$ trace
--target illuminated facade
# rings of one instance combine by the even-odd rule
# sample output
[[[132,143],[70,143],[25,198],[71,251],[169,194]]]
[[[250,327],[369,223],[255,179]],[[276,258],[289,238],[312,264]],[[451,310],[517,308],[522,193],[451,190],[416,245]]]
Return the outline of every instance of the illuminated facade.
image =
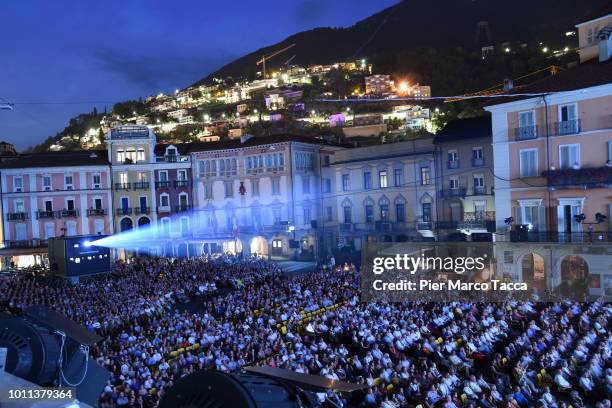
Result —
[[[482,117],[452,120],[434,137],[434,143],[437,147],[439,152],[438,170],[439,180],[438,197],[440,221],[438,225],[438,230],[447,234],[459,231],[468,234],[475,232],[486,232],[495,231],[495,203],[493,194],[494,178],[490,170],[493,166],[493,158],[491,128],[491,118],[487,117]]]
[[[113,232],[111,209],[110,171],[106,157],[106,151],[85,151],[79,152],[44,153],[19,155],[0,163],[2,189],[3,229],[3,246],[0,250],[3,265],[29,266],[35,263],[41,263],[47,252],[46,243],[49,238],[65,235],[108,234]]]
[[[188,251],[188,247],[192,233],[191,227],[192,223],[190,214],[193,210],[191,157],[187,151],[189,144],[158,144],[155,149],[156,154],[154,171],[155,191],[155,203],[158,222],[158,236],[159,242],[153,252],[170,256],[186,256],[190,253],[195,255],[195,251]]]
[[[401,242],[416,239],[435,239],[434,225],[437,219],[435,176],[435,153],[431,138],[424,138],[419,140],[340,150],[334,151],[324,162],[329,161],[329,165],[324,166],[322,184],[324,208],[323,213],[322,233],[328,247],[348,245],[359,249],[364,242]]]
[[[520,89],[525,93],[541,93],[542,96],[513,98],[485,108],[492,113],[495,186],[496,223],[498,231],[508,230],[505,220],[511,217],[515,225],[524,225],[529,231],[530,239],[541,240],[578,241],[609,238],[612,201],[610,194],[612,183],[612,68],[610,60],[600,62],[596,58]]]
[[[152,130],[145,126],[124,125],[114,128],[107,134],[108,148],[108,160],[111,164],[112,174],[114,230],[120,232],[156,222],[157,215],[154,210],[155,194],[154,174],[156,137]]]
[[[192,153],[194,177],[194,195],[198,224],[194,229],[194,237],[201,242],[203,252],[216,252],[225,251],[274,257],[311,259],[315,255],[318,223],[321,217],[319,195],[320,183],[319,150],[324,143],[317,139],[293,136],[268,136],[203,144]]]

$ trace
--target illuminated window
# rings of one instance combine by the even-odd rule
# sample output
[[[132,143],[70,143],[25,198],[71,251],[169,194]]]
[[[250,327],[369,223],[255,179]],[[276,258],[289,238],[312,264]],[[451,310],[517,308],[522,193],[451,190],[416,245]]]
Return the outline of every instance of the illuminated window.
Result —
[[[144,148],[138,148],[137,153],[137,160],[138,162],[142,162],[145,161],[145,152]]]
[[[136,151],[134,148],[128,148],[126,152],[126,160],[131,163],[135,163],[137,158]]]
[[[430,168],[428,167],[421,167],[421,184],[424,185],[429,185],[431,181],[430,180]]]
[[[387,172],[386,170],[383,170],[379,172],[379,184],[380,188],[386,188],[388,187]]]

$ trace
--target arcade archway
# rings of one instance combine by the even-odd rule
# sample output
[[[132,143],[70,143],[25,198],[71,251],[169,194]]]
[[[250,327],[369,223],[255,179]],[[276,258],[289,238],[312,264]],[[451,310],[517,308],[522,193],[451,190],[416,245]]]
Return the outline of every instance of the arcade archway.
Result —
[[[141,227],[150,224],[150,219],[147,217],[143,217],[145,216],[138,218],[138,227]]]
[[[264,237],[260,236],[256,236],[251,240],[250,245],[250,253],[254,255],[262,256],[267,257],[269,253],[268,242]]]
[[[544,259],[541,255],[534,253],[529,253],[524,256],[521,263],[522,277],[522,281],[527,283],[529,289],[534,289],[541,293],[546,289],[545,268]]]
[[[582,299],[589,295],[589,284],[588,280],[589,276],[589,268],[587,262],[581,257],[577,255],[568,255],[561,261],[561,288],[567,296],[574,298]]]
[[[127,231],[132,229],[133,227],[133,223],[131,219],[132,218],[126,217],[120,220],[120,228],[121,232]]]

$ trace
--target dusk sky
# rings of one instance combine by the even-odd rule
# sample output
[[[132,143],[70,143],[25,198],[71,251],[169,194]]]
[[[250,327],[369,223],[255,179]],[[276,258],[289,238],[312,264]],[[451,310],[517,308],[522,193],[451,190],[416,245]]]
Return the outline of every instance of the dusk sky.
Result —
[[[97,2],[64,0],[60,2],[7,0],[0,7],[0,34],[2,39],[0,73],[0,102],[12,102],[16,104],[14,111],[0,110],[0,139],[15,144],[19,150],[38,143],[61,130],[71,116],[91,110],[94,104],[100,109],[119,101],[146,96],[185,87],[228,62],[258,48],[275,43],[294,33],[320,26],[348,26],[397,2],[397,0],[313,0],[215,1],[192,0],[180,1],[154,0]]]

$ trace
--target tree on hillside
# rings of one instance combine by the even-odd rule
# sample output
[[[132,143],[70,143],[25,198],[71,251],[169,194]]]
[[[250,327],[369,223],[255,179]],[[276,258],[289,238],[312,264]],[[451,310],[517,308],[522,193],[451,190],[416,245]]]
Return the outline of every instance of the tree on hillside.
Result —
[[[134,111],[138,115],[142,115],[147,113],[147,107],[141,98],[139,99],[116,103],[113,107],[113,113],[118,115],[122,117],[129,117],[134,116]]]

